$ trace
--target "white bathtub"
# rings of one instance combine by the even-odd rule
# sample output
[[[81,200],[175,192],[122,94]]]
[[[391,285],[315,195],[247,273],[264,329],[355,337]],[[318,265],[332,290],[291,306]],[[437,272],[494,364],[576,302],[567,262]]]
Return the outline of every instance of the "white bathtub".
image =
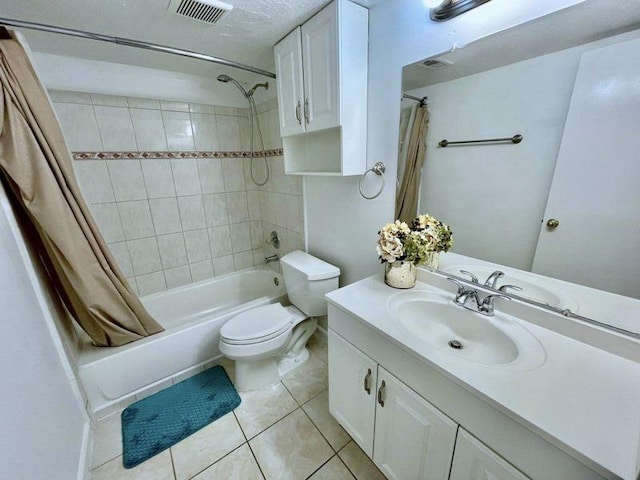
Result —
[[[221,356],[218,346],[220,329],[223,324],[241,311],[260,305],[287,300],[282,276],[268,269],[255,269],[235,273],[144,297],[141,300],[151,315],[165,328],[163,332],[121,347],[97,347],[85,342],[78,357],[78,373],[88,397],[91,411],[96,412],[127,400],[188,371],[200,368],[206,363],[217,359]]]

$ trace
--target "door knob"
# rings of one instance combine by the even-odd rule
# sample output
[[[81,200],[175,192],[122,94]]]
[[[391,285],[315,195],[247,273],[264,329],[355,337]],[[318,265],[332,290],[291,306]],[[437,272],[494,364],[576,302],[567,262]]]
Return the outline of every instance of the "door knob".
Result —
[[[546,226],[550,229],[554,229],[558,227],[559,225],[559,221],[556,219],[551,218],[546,222]]]

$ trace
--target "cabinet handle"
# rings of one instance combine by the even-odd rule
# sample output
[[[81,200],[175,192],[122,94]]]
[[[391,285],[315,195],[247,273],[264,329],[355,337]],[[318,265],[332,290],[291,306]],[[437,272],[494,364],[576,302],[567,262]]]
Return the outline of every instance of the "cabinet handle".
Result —
[[[296,118],[300,126],[302,124],[301,115],[301,103],[299,100],[296,107],[295,115],[296,113]]]
[[[378,390],[377,396],[377,400],[380,406],[384,408],[383,392],[385,388],[385,381],[383,380]]]
[[[309,100],[310,99],[306,98],[304,104],[304,115],[306,124],[309,124]]]
[[[372,373],[371,369],[368,369],[368,371],[365,377],[364,378],[364,389],[369,396],[371,392],[370,383],[370,378]]]

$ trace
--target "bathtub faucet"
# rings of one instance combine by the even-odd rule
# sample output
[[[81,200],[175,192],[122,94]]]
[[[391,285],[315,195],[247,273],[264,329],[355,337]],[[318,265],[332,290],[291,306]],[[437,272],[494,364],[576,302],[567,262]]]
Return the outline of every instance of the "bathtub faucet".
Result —
[[[275,254],[267,257],[265,257],[265,264],[266,264],[280,260],[277,254]]]

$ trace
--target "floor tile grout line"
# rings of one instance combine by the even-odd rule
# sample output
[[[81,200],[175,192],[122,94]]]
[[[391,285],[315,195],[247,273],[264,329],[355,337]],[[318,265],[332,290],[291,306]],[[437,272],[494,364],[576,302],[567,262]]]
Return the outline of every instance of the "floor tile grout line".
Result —
[[[177,476],[174,459],[173,456],[173,452],[170,446],[169,449],[168,447],[171,463],[172,467],[173,475],[174,480],[177,480]]]
[[[219,458],[214,462],[208,465],[203,469],[199,471],[192,476],[188,477],[188,479],[186,480],[192,480],[196,477],[204,472],[221,461],[246,444],[248,445],[248,442],[243,442],[243,443],[239,445],[221,457]],[[177,475],[176,478],[177,480]]]
[[[335,454],[337,454],[338,450],[336,450],[328,439],[317,424],[315,423],[306,410],[305,411],[303,406],[300,407],[304,413],[318,431],[325,441],[328,444]]]
[[[316,473],[320,470],[336,456],[338,455],[334,452],[333,455],[332,455],[309,475],[304,479],[308,480]]]
[[[247,444],[257,466],[263,479],[265,479],[267,478],[262,469],[262,467],[256,456],[250,443],[248,441]]]

